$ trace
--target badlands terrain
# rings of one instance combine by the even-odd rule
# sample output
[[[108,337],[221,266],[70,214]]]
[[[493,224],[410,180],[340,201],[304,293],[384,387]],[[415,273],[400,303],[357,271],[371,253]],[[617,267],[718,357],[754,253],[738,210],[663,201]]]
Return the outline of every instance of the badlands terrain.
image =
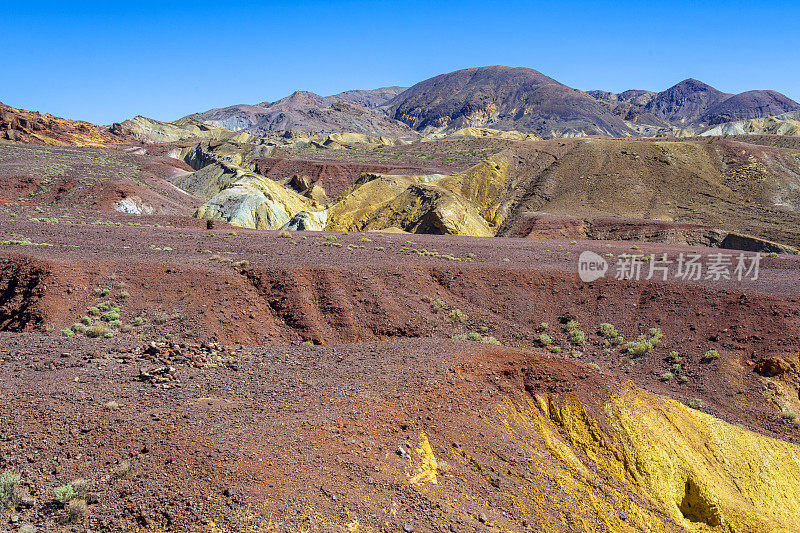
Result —
[[[103,126],[0,106],[0,459],[0,531],[631,531],[751,532],[800,531],[800,396],[800,141],[793,126],[800,105],[771,90],[730,95],[692,79],[662,91],[578,91],[530,69],[484,67],[437,76],[414,86],[352,91],[326,97],[299,91],[280,101],[222,107],[166,123],[140,116]],[[614,262],[632,254],[640,257],[644,273],[665,254],[759,258],[759,275],[683,278],[674,262],[659,276],[615,277]],[[606,276],[588,283],[578,277],[578,256],[589,249],[611,263]]]

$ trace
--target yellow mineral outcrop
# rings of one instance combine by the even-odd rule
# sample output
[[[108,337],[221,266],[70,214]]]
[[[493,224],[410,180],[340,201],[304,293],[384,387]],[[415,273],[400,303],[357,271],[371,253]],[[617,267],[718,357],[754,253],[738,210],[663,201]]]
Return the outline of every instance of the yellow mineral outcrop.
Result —
[[[625,384],[603,406],[603,420],[594,419],[587,408],[575,397],[536,397],[541,417],[524,408],[502,409],[504,420],[528,416],[537,421],[539,432],[551,452],[577,473],[587,467],[600,468],[643,497],[668,518],[691,531],[758,532],[799,531],[800,509],[800,448],[792,444],[762,436],[687,407],[678,402],[643,391],[630,384]],[[564,431],[564,441],[547,425],[548,418]],[[651,528],[660,522],[653,517]]]

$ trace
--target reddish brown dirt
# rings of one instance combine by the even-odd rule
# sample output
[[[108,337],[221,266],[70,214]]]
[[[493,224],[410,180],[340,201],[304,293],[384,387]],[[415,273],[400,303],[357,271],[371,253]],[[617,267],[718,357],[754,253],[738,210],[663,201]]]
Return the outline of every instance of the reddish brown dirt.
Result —
[[[277,529],[335,531],[358,515],[364,526],[396,531],[412,525],[416,531],[485,531],[488,523],[513,531],[544,530],[539,517],[521,512],[514,497],[530,488],[534,477],[520,448],[508,442],[497,424],[496,405],[506,399],[526,400],[532,392],[573,393],[597,409],[623,379],[686,403],[702,398],[703,410],[766,435],[800,443],[800,428],[785,417],[771,399],[779,385],[798,386],[800,316],[800,257],[764,257],[758,281],[580,281],[576,274],[578,253],[586,249],[617,255],[632,252],[631,243],[620,242],[298,232],[285,239],[279,233],[249,230],[177,216],[137,216],[58,204],[33,206],[16,200],[0,206],[0,368],[0,470],[19,471],[36,503],[3,516],[10,528],[29,521],[46,530],[61,530],[64,510],[52,500],[52,488],[80,477],[92,480],[97,499],[76,531],[148,528],[180,531],[218,526],[231,530]],[[423,492],[396,481],[405,461],[396,451],[416,447],[421,430],[450,469],[435,487]],[[204,368],[160,350],[150,356],[139,349],[166,337],[179,344],[215,340],[228,346],[223,365]],[[58,335],[104,301],[120,308],[121,327],[111,339],[65,338]],[[607,345],[596,331],[601,321],[615,324],[627,340],[658,326],[665,338],[651,353],[637,359]],[[578,530],[569,499],[555,485],[548,490],[549,512],[570,517],[564,531]],[[639,254],[716,253],[720,250],[654,243],[637,245]],[[138,379],[141,372],[164,365],[175,368],[168,388]],[[587,336],[586,344],[570,347],[560,321],[577,318]],[[547,356],[537,341],[542,321],[564,352]],[[671,349],[685,357],[676,373],[688,379],[661,381]],[[497,338],[503,346],[451,339],[452,335],[479,331]],[[598,472],[589,472],[600,486],[624,490]],[[710,347],[720,352],[717,361],[700,361]],[[127,460],[133,469],[121,477],[114,475]],[[414,252],[436,249],[439,257]]]

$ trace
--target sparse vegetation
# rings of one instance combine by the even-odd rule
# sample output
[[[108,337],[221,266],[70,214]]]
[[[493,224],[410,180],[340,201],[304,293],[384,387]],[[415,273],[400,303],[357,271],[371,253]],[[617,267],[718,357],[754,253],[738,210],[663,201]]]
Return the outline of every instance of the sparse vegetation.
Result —
[[[470,332],[468,333],[464,333],[453,335],[452,339],[459,340],[466,340],[485,343],[498,345],[501,344],[495,337],[491,336],[485,336],[480,333],[476,332]]]
[[[689,406],[690,407],[694,409],[698,409],[702,408],[703,404],[703,403],[701,399],[696,398],[691,400],[690,399]]]
[[[539,339],[538,339],[541,344],[545,346],[549,346],[553,343],[553,339],[547,334],[543,333],[539,335]]]
[[[74,487],[70,484],[66,484],[55,488],[53,490],[55,500],[63,504],[65,504],[71,500],[78,497],[78,494]]]
[[[671,380],[674,376],[672,372],[666,372],[660,375],[660,380],[665,382]]]
[[[652,349],[660,344],[663,334],[659,328],[650,328],[647,335],[642,335],[635,341],[626,343],[624,347],[626,352],[635,357],[641,357],[652,351]]]
[[[0,475],[0,512],[15,505],[17,500],[19,487],[21,480],[21,476],[11,471],[6,471]]]
[[[710,362],[714,361],[720,357],[720,355],[716,349],[710,349],[701,357],[701,362]]]

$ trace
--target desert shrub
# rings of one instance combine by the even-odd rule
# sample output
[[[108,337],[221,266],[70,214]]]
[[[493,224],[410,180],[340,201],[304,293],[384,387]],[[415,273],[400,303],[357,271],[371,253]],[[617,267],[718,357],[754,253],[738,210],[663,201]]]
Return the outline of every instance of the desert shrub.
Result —
[[[481,325],[480,327],[479,325],[479,331],[482,333],[486,333],[489,331],[489,327],[485,325]]]
[[[100,304],[95,307],[100,311],[98,312],[107,312],[112,309],[110,308],[112,307],[108,302],[104,302]]]
[[[797,413],[790,409],[786,408],[782,410],[782,412],[785,418],[792,421],[797,421],[798,417]]]
[[[540,331],[544,331],[548,330],[549,326],[550,325],[546,322],[541,322],[539,326]]]
[[[691,408],[698,409],[702,408],[703,404],[702,400],[697,398],[690,400],[689,405]]]
[[[80,322],[85,325],[90,325],[92,322],[92,318],[89,316],[83,316],[82,318],[81,316]]]
[[[71,500],[78,497],[78,494],[74,487],[70,484],[66,484],[53,489],[54,499],[61,503],[65,504]]]
[[[80,479],[73,480],[70,484],[75,491],[78,498],[86,499],[87,495],[92,489],[92,483],[90,480],[79,478]]]
[[[372,240],[367,237],[363,237],[359,239],[359,242],[372,242],[370,241]]]
[[[241,260],[233,263],[233,267],[238,268],[236,269],[242,270],[246,269],[250,267],[250,262],[247,260]]]
[[[113,479],[124,479],[128,477],[133,469],[132,463],[128,460],[123,460],[114,468],[111,475]]]
[[[683,360],[678,351],[672,350],[674,351],[670,351],[669,356],[669,361],[673,363],[678,364],[682,362]]]
[[[100,314],[100,311],[98,307],[93,306],[93,307],[88,308],[87,313],[88,315],[92,316],[96,316]]]
[[[546,333],[542,333],[539,337],[539,341],[542,345],[547,346],[551,345],[553,341],[551,337],[547,334]]]
[[[121,323],[121,321],[117,319],[116,319],[109,322],[109,325],[113,327],[120,327]]]
[[[719,358],[721,356],[720,355],[717,350],[713,349],[710,349],[702,356],[701,361],[706,362],[710,362],[715,360]]]
[[[571,343],[578,345],[584,343],[586,339],[585,333],[579,329],[571,329],[568,333],[568,338]]]
[[[562,350],[563,349],[559,346],[550,346],[549,349],[552,353],[560,353]]]
[[[107,339],[115,337],[114,336],[114,332],[112,331],[105,331],[107,332],[103,333],[102,337]]]
[[[146,320],[145,318],[141,317],[135,317],[132,322],[133,326],[141,326],[145,324]]]
[[[687,383],[689,380],[690,379],[686,376],[682,376],[684,375],[678,377],[678,382],[684,384],[682,383]]]
[[[101,315],[101,320],[105,321],[106,322],[111,322],[117,320],[119,320],[120,316],[119,312],[115,310],[111,310]]]
[[[431,302],[431,304],[435,311],[445,308],[447,304],[442,300],[438,298]]]
[[[282,238],[286,238],[288,239],[292,238],[292,236],[290,232],[285,230],[283,230],[278,233],[278,237]]]
[[[110,290],[106,288],[99,287],[94,290],[94,294],[97,296],[103,297],[107,296],[110,292]]]
[[[634,357],[640,357],[647,354],[656,346],[660,343],[663,336],[659,328],[650,328],[648,331],[648,335],[641,335],[637,341],[625,343],[624,350]]]
[[[133,327],[130,325],[127,324],[120,327],[120,332],[124,333],[128,333],[132,331]]]
[[[302,342],[302,346],[314,346],[314,345],[313,341],[309,340]]]
[[[565,325],[565,329],[568,331],[574,330],[580,328],[580,324],[577,320],[571,319]]]
[[[82,499],[72,499],[67,506],[67,520],[71,523],[77,523],[83,521],[87,513],[88,507],[86,501]]]
[[[75,335],[75,332],[71,329],[63,329],[61,332],[62,336],[67,337],[71,337]]]
[[[73,332],[77,333],[81,333],[85,330],[85,326],[83,324],[79,323],[74,323],[70,328]]]
[[[671,372],[666,372],[660,375],[660,380],[663,381],[668,381],[672,379],[673,377],[673,373]]]
[[[335,235],[329,235],[325,237],[327,241],[328,241],[332,242],[337,241],[337,236]]]
[[[21,479],[21,476],[10,471],[6,471],[0,475],[0,512],[15,505],[18,497],[18,492]]]
[[[85,333],[86,337],[95,338],[105,337],[107,333],[111,333],[113,337],[113,334],[108,325],[102,322],[96,322],[87,328]]]
[[[601,336],[608,339],[618,337],[619,333],[615,326],[609,323],[601,323],[599,326],[598,331]]]
[[[468,315],[459,309],[453,309],[449,315],[449,320],[453,323],[462,323],[468,320]]]
[[[433,299],[431,296],[427,295],[423,295],[421,298],[422,301],[426,303],[430,303],[434,300]]]
[[[129,297],[130,296],[128,292],[127,291],[123,291],[119,293],[118,298],[123,299],[125,299]]]
[[[610,339],[610,343],[615,346],[621,345],[625,342],[624,337],[620,335],[620,336],[615,337],[612,339]]]

